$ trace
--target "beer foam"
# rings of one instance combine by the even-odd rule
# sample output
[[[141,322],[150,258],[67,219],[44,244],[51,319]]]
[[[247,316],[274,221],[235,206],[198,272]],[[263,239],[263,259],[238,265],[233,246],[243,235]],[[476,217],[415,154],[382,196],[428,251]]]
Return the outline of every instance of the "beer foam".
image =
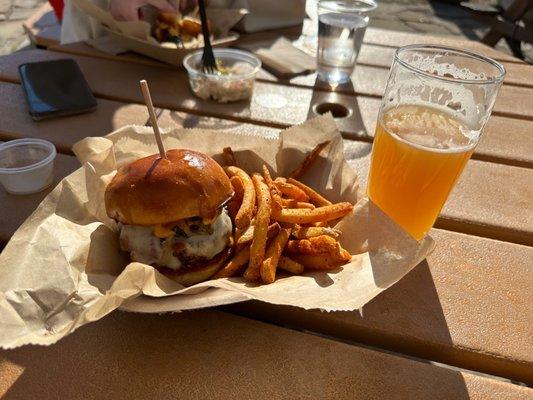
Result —
[[[479,132],[472,131],[463,121],[440,109],[431,107],[416,105],[403,105],[396,108],[389,109],[382,117],[382,123],[384,128],[390,133],[408,143],[417,146],[438,151],[447,151],[451,152],[460,151],[473,147],[476,143],[479,136]]]
[[[492,106],[486,100],[491,89],[482,85],[473,85],[461,81],[485,81],[490,78],[486,72],[477,73],[466,67],[456,65],[441,54],[431,55],[416,52],[404,61],[417,70],[423,71],[428,75],[422,75],[406,69],[398,69],[395,78],[389,82],[388,104],[387,108],[396,107],[401,104],[418,104],[428,106],[441,107],[448,112],[452,113],[455,118],[463,119],[475,132],[469,131],[464,134],[472,139],[479,135],[479,131],[484,125],[489,116],[486,108]]]
[[[480,115],[486,114],[483,103],[475,98],[475,93],[467,88],[454,82],[442,82],[437,83],[428,79],[421,79],[417,76],[404,79],[400,88],[396,91],[397,95],[391,97],[389,105],[396,108],[399,104],[417,104],[423,107],[436,107],[452,114],[454,118],[464,120],[465,124],[471,127],[483,126],[484,122]]]
[[[481,73],[476,73],[466,68],[459,68],[455,65],[451,63],[444,63],[446,62],[439,63],[438,60],[443,55],[437,55],[424,57],[420,54],[414,54],[412,58],[409,60],[409,64],[413,67],[431,74],[446,78],[460,79],[461,80],[484,81],[490,78],[483,72]]]

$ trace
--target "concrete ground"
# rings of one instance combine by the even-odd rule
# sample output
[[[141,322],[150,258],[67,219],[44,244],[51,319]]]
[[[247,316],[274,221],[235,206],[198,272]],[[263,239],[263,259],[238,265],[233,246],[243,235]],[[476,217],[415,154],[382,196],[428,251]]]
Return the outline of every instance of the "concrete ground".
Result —
[[[424,0],[378,0],[379,8],[373,12],[370,25],[381,28],[402,31],[464,37],[474,40],[479,40],[488,29],[473,19],[469,13],[450,1]],[[46,0],[0,0],[0,55],[7,54],[26,47],[30,44],[28,39],[22,27],[22,22],[30,16]],[[533,45],[524,46],[529,62],[533,63]],[[511,54],[503,40],[496,47],[502,51]],[[476,0],[477,2],[495,4],[498,0]]]
[[[379,5],[372,15],[370,25],[385,29],[418,33],[424,33],[447,36],[457,36],[479,41],[488,30],[488,28],[474,19],[469,12],[460,7],[457,0],[456,4],[451,0],[377,0]],[[523,44],[522,48],[526,55],[528,62],[533,63],[533,45]],[[496,45],[497,49],[508,54],[512,54],[503,39]],[[477,3],[497,5],[499,0],[469,0]]]
[[[26,47],[30,44],[29,40],[21,24],[34,13],[39,6],[45,2],[45,0],[0,0],[0,55],[9,54],[19,49]]]

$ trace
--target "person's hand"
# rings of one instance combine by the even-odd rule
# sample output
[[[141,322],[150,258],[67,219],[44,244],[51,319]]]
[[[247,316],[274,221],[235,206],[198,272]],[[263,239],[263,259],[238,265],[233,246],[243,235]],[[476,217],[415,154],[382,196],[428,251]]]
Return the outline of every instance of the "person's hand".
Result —
[[[184,11],[193,9],[198,5],[198,1],[196,0],[180,0],[179,3],[179,5],[180,11]]]
[[[113,18],[119,21],[136,21],[140,19],[139,10],[142,7],[146,5],[151,5],[160,10],[161,11],[171,12],[175,13],[178,11],[166,0],[111,0],[109,10]],[[181,8],[181,1],[180,6]]]

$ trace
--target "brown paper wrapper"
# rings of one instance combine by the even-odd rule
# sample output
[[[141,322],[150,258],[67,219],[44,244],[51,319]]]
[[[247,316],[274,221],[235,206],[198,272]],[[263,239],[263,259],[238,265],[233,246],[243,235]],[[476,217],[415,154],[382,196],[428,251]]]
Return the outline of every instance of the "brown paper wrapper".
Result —
[[[183,58],[191,52],[198,50],[198,48],[190,48],[186,49],[176,48],[174,44],[169,47],[158,42],[151,35],[151,24],[145,21],[116,21],[107,10],[102,9],[89,0],[73,0],[74,4],[89,16],[95,19],[103,25],[105,30],[115,43],[111,44],[104,41],[96,41],[96,47],[101,51],[116,55],[120,53],[121,48],[139,53],[166,63],[181,67]],[[207,10],[208,18],[214,21],[214,32],[215,38],[212,42],[213,46],[224,46],[238,39],[238,34],[230,33],[230,29],[242,19],[247,12],[245,9],[219,9],[208,6]],[[90,40],[88,44],[93,44]]]
[[[119,307],[129,311],[150,312],[180,311],[220,305],[252,299],[304,308],[330,311],[358,309],[401,278],[429,254],[434,244],[430,237],[418,243],[366,199],[358,201],[353,213],[342,220],[336,227],[342,231],[342,243],[354,256],[350,263],[333,271],[308,273],[302,276],[284,277],[269,285],[252,285],[239,278],[222,279],[205,282],[186,288],[168,279],[149,266],[139,263],[129,263],[126,255],[119,251],[116,223],[106,216],[103,198],[106,186],[115,173],[117,166],[156,152],[157,147],[150,127],[127,126],[103,138],[87,138],[75,145],[74,150],[84,166],[65,179],[51,192],[15,234],[0,256],[0,347],[11,348],[27,344],[51,344],[83,325],[101,318]],[[279,136],[267,137],[216,130],[174,129],[163,134],[165,148],[187,148],[205,152],[220,161],[222,147],[232,146],[240,165],[248,171],[258,171],[264,162],[280,175],[287,175],[316,144],[330,139],[332,143],[308,172],[304,181],[313,186],[335,201],[357,201],[357,176],[343,157],[343,141],[331,116],[324,116],[282,131]]]

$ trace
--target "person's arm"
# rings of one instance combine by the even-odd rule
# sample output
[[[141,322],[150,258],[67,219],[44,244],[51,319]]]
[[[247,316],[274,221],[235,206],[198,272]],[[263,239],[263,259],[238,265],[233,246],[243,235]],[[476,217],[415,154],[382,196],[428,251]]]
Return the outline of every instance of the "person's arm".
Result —
[[[140,19],[139,11],[142,6],[151,5],[160,10],[160,11],[173,12],[178,11],[166,0],[111,0],[110,2],[109,11],[114,18],[119,21],[136,21]]]
[[[111,0],[109,9],[111,14],[116,20],[123,21],[132,21],[139,20],[141,17],[139,12],[140,8],[146,5],[151,5],[161,11],[176,12],[176,10],[173,5],[166,0]],[[197,6],[197,0],[179,0],[179,7],[180,11],[189,10]]]

